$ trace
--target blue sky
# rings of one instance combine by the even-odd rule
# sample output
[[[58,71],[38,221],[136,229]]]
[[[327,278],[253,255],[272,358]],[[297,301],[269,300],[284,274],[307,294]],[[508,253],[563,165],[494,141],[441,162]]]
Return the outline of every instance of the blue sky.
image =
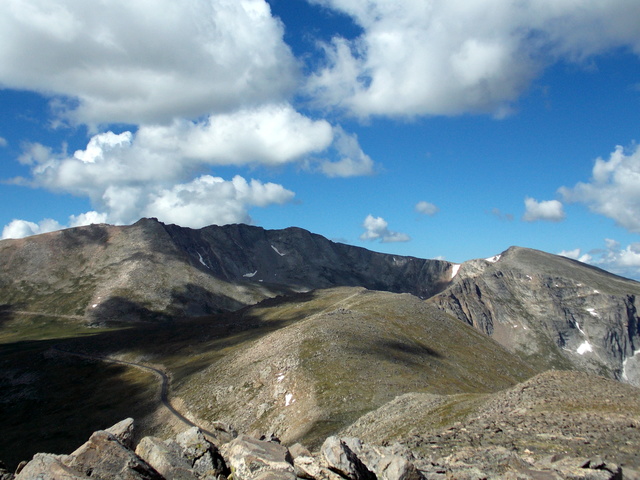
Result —
[[[579,5],[571,0],[524,2],[501,0],[269,0],[192,0],[187,6],[170,0],[152,2],[111,0],[98,4],[77,0],[8,0],[0,13],[0,223],[2,238],[15,238],[90,223],[131,224],[144,215],[195,228],[211,224],[245,222],[269,228],[301,227],[332,239],[378,251],[458,262],[489,257],[515,244],[566,255],[640,280],[640,136],[640,4],[634,0],[610,0]]]

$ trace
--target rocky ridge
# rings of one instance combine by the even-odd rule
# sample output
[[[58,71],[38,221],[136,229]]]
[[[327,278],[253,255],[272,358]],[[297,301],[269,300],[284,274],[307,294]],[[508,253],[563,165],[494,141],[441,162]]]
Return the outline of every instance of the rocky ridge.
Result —
[[[91,322],[146,320],[202,315],[236,310],[274,296],[337,286],[360,286],[371,289],[413,294],[425,298],[443,289],[451,277],[449,262],[383,254],[335,242],[298,228],[272,230],[246,225],[209,226],[198,230],[163,224],[155,219],[143,219],[131,226],[89,225],[15,240],[0,240],[0,303],[5,309],[84,317]]]
[[[537,461],[502,447],[479,449],[465,449],[435,461],[415,454],[402,445],[378,446],[365,443],[354,437],[328,437],[318,452],[312,453],[299,443],[287,448],[275,437],[257,439],[241,434],[229,442],[218,446],[209,442],[196,426],[166,440],[145,436],[134,449],[132,442],[133,434],[133,419],[127,419],[106,430],[94,432],[88,441],[70,455],[36,454],[32,460],[21,464],[14,475],[2,469],[0,475],[1,480],[83,480],[87,479],[114,480],[224,480],[228,479],[241,480],[384,480],[487,479],[507,478],[518,479],[583,479],[608,480],[637,477],[638,472],[620,466],[599,457],[579,458],[556,456]]]
[[[563,371],[548,371],[509,389],[489,395],[463,395],[443,396],[415,393],[400,396],[378,409],[367,414],[342,431],[340,435],[359,437],[376,444],[399,442],[415,453],[431,458],[448,457],[470,449],[506,448],[537,461],[553,456],[587,457],[600,456],[634,468],[640,468],[640,389],[605,378],[579,372]]]

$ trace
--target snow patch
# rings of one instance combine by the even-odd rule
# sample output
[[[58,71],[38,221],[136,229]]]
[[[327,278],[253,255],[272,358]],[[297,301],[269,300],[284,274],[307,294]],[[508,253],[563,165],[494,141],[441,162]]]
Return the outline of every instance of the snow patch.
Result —
[[[484,259],[490,263],[494,263],[501,259],[501,254],[499,254],[492,257]]]
[[[600,292],[596,289],[594,289],[593,292],[595,294],[599,294]]]
[[[271,245],[271,247],[277,254],[281,256],[285,256],[285,254],[280,252],[275,246]]]
[[[626,372],[627,366],[627,364],[628,360],[633,358],[639,354],[640,354],[640,350],[635,350],[632,356],[625,358],[622,365],[622,380],[627,381],[628,381],[627,370]]]
[[[586,336],[586,334],[582,329],[577,321],[574,321],[574,323],[575,327],[579,330],[581,334]]]
[[[98,305],[99,304],[94,304],[93,303],[92,308],[96,308]]]
[[[285,374],[283,373],[281,373],[277,375],[277,382],[281,382],[285,377]]]
[[[530,280],[532,280],[532,277],[530,275],[526,275],[526,277]]]
[[[198,255],[200,263],[207,268],[211,268],[204,262],[203,258],[199,252],[196,252]]]
[[[293,394],[289,393],[288,392],[285,396],[285,406],[288,406],[295,402],[295,399],[293,399]]]
[[[255,272],[251,273],[247,273],[242,276],[244,277],[251,278],[255,276],[256,275],[258,271],[256,270]]]
[[[452,264],[451,277],[452,279],[456,276],[461,266],[461,264],[454,264],[453,266]]]
[[[586,311],[590,314],[595,317],[599,317],[598,311],[597,313],[594,308],[587,308]]]
[[[587,341],[585,341],[578,347],[577,352],[579,355],[583,355],[588,352],[592,352],[593,350],[592,345]]]

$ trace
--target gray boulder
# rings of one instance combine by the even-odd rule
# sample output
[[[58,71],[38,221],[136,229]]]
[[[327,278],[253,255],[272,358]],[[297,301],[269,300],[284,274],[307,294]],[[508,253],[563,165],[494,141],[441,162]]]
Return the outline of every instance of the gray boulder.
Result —
[[[14,475],[6,469],[6,465],[1,461],[0,462],[0,480],[12,480],[14,479]]]
[[[190,461],[193,471],[201,477],[217,478],[220,475],[225,475],[229,473],[224,460],[217,448],[206,439],[200,429],[195,426],[176,436],[176,442],[182,449],[182,454]]]
[[[360,446],[360,442],[356,439],[347,439],[346,441],[335,436],[331,436],[326,439],[322,446],[321,450],[329,469],[351,480],[376,480],[376,476],[358,457],[347,443],[351,443]]]
[[[64,464],[76,471],[92,477],[104,480],[163,480],[162,476],[147,463],[126,447],[111,433],[104,431],[96,431],[87,442],[63,460]]]
[[[134,430],[134,422],[133,418],[128,418],[121,421],[109,428],[105,430],[109,433],[113,434],[123,445],[129,448],[133,448]]]
[[[295,480],[295,476],[292,458],[287,448],[277,443],[261,441],[244,435],[240,435],[230,443],[223,446],[222,454],[233,473],[234,480],[273,480],[277,479],[288,480]]]
[[[375,473],[378,479],[385,480],[419,480],[423,478],[419,471],[414,464],[414,458],[412,454],[406,447],[396,444],[390,447],[373,446],[368,444],[362,443],[360,439],[355,437],[341,437],[341,440],[349,447],[371,472]]]
[[[63,461],[69,457],[65,456],[41,453],[37,453],[21,470],[19,474],[15,477],[15,480],[86,480],[91,478],[83,474],[64,464]]]
[[[171,440],[165,441],[156,437],[144,437],[137,446],[135,453],[166,478],[178,480],[194,480],[198,478],[196,474],[191,470],[192,464],[183,454],[181,446],[176,442]]]
[[[294,458],[294,465],[296,476],[303,479],[310,480],[344,480],[344,477],[326,467],[314,456],[299,455]]]

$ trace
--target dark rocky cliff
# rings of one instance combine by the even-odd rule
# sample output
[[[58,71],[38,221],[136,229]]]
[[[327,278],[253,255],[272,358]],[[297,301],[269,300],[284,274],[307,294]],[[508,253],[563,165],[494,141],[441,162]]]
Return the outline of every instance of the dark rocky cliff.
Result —
[[[361,286],[369,289],[399,293],[410,293],[425,299],[444,289],[449,284],[451,263],[442,261],[422,259],[377,253],[361,248],[333,242],[319,235],[294,227],[281,230],[269,230],[241,224],[224,226],[211,226],[198,230],[187,229],[174,225],[163,226],[175,245],[188,255],[192,266],[231,283],[248,282],[306,291],[312,289],[340,286]]]

